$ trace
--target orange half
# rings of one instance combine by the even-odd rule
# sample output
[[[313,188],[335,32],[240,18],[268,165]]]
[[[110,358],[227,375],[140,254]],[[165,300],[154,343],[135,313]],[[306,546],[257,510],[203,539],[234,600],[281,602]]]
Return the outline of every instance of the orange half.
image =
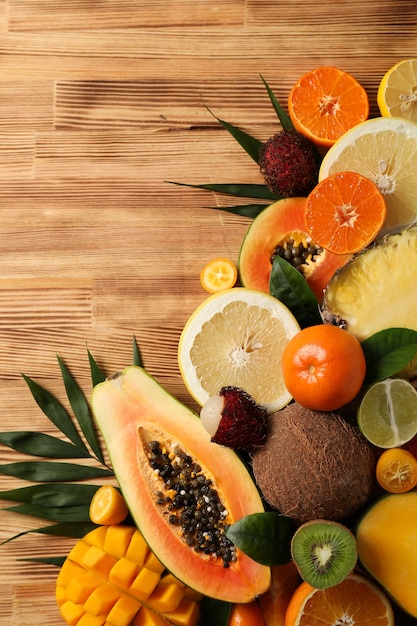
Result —
[[[352,254],[361,250],[373,241],[383,226],[386,216],[386,204],[383,196],[376,185],[369,179],[355,172],[339,172],[320,181],[307,198],[306,223],[311,236],[316,243],[328,251],[338,254]]]
[[[389,600],[383,591],[364,576],[351,573],[342,583],[326,589],[316,589],[303,582],[295,592],[288,607],[285,619],[285,626],[333,626],[337,624],[355,624],[355,626],[368,626],[372,624],[380,626],[394,626],[393,610]]]
[[[369,102],[366,90],[352,75],[335,67],[329,66],[323,66],[307,73],[300,78],[289,93],[288,106],[289,114],[295,128],[319,146],[330,147],[348,130],[367,119],[369,115]]]

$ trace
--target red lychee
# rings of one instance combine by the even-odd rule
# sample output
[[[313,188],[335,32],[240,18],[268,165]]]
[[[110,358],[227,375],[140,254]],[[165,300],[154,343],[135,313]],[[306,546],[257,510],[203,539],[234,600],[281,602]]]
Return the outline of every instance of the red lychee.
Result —
[[[259,165],[266,184],[271,191],[284,197],[306,196],[318,182],[319,164],[320,158],[315,147],[309,139],[294,129],[286,129],[276,134],[263,144],[260,154]]]
[[[213,442],[235,449],[244,450],[249,452],[263,445],[266,439],[268,430],[268,419],[266,409],[262,406],[257,404],[250,394],[237,387],[231,386],[224,386],[219,393],[209,398],[202,408],[200,414],[203,425],[209,433]]]

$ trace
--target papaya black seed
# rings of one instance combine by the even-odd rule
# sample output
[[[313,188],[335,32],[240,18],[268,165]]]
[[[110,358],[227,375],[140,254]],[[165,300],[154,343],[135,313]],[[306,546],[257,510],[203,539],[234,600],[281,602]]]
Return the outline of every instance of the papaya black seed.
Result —
[[[217,492],[212,485],[212,481],[203,474],[201,466],[196,462],[178,446],[174,446],[169,452],[164,445],[155,440],[148,442],[148,458],[150,466],[161,482],[162,488],[158,488],[155,492],[155,502],[166,510],[169,523],[181,528],[186,545],[193,548],[196,552],[202,552],[215,558],[222,559],[224,567],[228,567],[236,558],[235,548],[231,541],[225,535],[228,525],[225,521],[228,514],[226,509],[222,503]]]

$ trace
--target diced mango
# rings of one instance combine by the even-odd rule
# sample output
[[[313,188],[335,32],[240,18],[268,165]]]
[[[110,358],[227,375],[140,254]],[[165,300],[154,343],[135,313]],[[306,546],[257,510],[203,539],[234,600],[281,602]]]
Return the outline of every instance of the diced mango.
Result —
[[[100,548],[103,548],[107,532],[107,526],[99,526],[88,533],[82,540],[89,545],[93,545]]]
[[[120,592],[109,585],[101,585],[94,590],[89,596],[84,604],[85,611],[93,615],[97,616],[109,613],[120,597]]]
[[[82,605],[77,605],[70,601],[65,601],[60,607],[60,611],[61,615],[66,623],[70,626],[76,626],[79,620],[84,613],[84,609]]]
[[[129,546],[132,535],[135,531],[134,527],[123,525],[114,525],[112,526],[108,526],[103,548],[108,553],[118,558],[125,556]]]
[[[81,561],[81,565],[88,569],[93,571],[104,579],[108,579],[110,571],[117,561],[115,557],[107,553],[102,549],[95,546],[90,546],[84,555]]]
[[[107,616],[105,615],[96,616],[92,615],[89,613],[84,613],[84,614],[79,621],[78,620],[77,626],[103,626],[105,625]]]
[[[185,597],[184,597],[175,611],[165,613],[164,616],[166,619],[179,626],[196,626],[199,620],[200,616],[200,609],[199,605],[195,602]]]
[[[108,614],[107,621],[115,626],[129,626],[138,611],[141,607],[141,603],[130,597],[126,596],[121,596]]]
[[[79,564],[72,561],[68,558],[64,562],[61,568],[57,578],[57,585],[67,586],[74,576],[84,573],[85,570]]]
[[[69,560],[75,563],[81,563],[84,556],[88,551],[91,546],[83,540],[79,540],[74,546],[71,550],[68,556]]]
[[[75,603],[84,604],[92,592],[100,585],[100,581],[93,575],[88,572],[74,576],[69,582],[67,586],[66,593],[68,599]]]
[[[155,555],[154,553],[150,551],[145,561],[144,565],[146,568],[151,570],[160,574],[164,571],[165,567],[164,566]]]
[[[180,602],[184,596],[182,589],[175,583],[169,584],[161,584],[157,586],[147,600],[147,605],[156,611],[160,613],[172,612],[179,606]]]
[[[144,567],[143,567],[129,588],[129,592],[134,596],[142,601],[148,600],[147,599],[159,583],[160,579],[160,575],[157,573]]]
[[[140,610],[136,616],[133,621],[132,626],[167,626],[167,621],[165,620],[158,614],[149,608],[144,605]]]
[[[123,557],[113,566],[109,574],[109,581],[116,586],[126,591],[131,585],[139,572],[139,566],[128,559]]]
[[[58,585],[56,587],[56,591],[55,595],[58,607],[59,606],[61,606],[67,599],[66,589],[64,586]]]
[[[125,557],[141,566],[143,565],[150,550],[145,540],[139,531],[136,531],[132,536],[128,547],[125,554]]]

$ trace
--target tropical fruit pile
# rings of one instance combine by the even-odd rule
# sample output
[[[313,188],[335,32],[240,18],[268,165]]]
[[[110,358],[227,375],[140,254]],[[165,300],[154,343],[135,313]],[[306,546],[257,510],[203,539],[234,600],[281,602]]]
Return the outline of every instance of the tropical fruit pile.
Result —
[[[144,368],[134,365],[94,386],[92,410],[108,451],[120,490],[99,491],[91,503],[90,516],[100,526],[77,543],[63,566],[57,582],[57,600],[63,617],[70,626],[160,626],[164,624],[195,626],[200,620],[220,626],[300,626],[345,624],[393,626],[395,612],[417,619],[417,490],[417,392],[413,382],[416,371],[417,337],[415,277],[417,273],[417,106],[417,61],[409,60],[395,65],[381,81],[378,99],[382,117],[369,120],[368,94],[354,77],[335,67],[321,67],[300,78],[289,94],[287,115],[267,87],[283,128],[266,142],[246,141],[248,136],[227,125],[256,160],[272,203],[258,208],[235,262],[219,255],[203,267],[199,280],[209,295],[191,315],[180,334],[178,364],[185,386],[201,411],[200,416],[174,398]]]

